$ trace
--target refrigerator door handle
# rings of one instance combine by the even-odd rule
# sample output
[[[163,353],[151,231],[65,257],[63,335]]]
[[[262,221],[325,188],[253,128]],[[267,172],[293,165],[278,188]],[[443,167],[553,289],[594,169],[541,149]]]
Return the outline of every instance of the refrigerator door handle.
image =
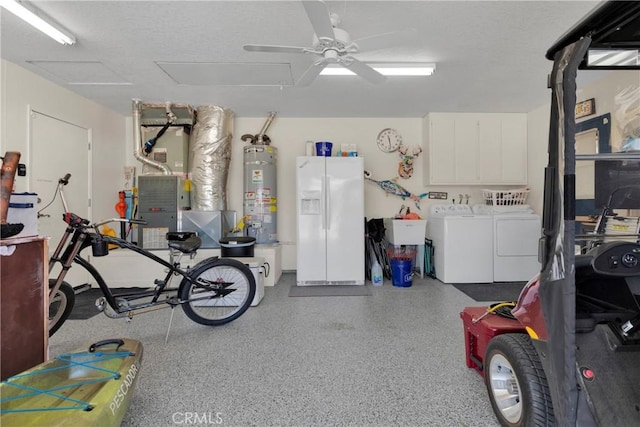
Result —
[[[330,229],[331,227],[331,190],[330,185],[331,181],[330,176],[326,176],[326,183],[325,187],[326,195],[325,200],[326,198],[326,208],[325,212],[326,218],[326,229]]]
[[[326,214],[327,208],[326,203],[327,205],[326,188],[326,177],[323,176],[321,179],[321,212],[322,220],[321,218],[322,228],[324,230],[326,230],[327,226],[327,219]]]

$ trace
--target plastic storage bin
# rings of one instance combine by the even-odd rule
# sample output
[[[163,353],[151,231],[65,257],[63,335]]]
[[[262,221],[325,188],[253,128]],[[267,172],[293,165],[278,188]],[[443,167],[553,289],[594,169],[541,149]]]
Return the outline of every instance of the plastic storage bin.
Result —
[[[12,237],[16,238],[20,237],[37,236],[38,232],[37,205],[37,193],[24,193],[12,193],[10,196],[10,200],[8,209],[6,222],[10,224],[23,224],[24,226],[22,232]]]
[[[238,257],[233,259],[235,259],[243,263],[248,267],[249,267],[254,277],[256,285],[256,291],[254,297],[252,301],[251,306],[257,306],[263,298],[265,293],[264,288],[264,274],[265,262],[264,258],[260,257]]]

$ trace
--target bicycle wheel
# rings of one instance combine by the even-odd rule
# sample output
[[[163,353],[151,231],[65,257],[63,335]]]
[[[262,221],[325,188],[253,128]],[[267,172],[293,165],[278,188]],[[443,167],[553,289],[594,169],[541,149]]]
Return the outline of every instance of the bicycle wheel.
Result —
[[[69,316],[73,308],[75,301],[75,292],[72,286],[66,282],[63,281],[55,295],[51,299],[49,306],[49,335],[50,337],[59,329]],[[49,283],[49,289],[54,287],[56,280],[50,278]]]
[[[222,258],[205,260],[194,267],[189,274],[190,280],[184,278],[180,286],[180,298],[184,312],[193,321],[200,324],[212,326],[222,325],[236,319],[248,309],[254,297],[256,289],[255,280],[251,271],[247,266],[237,260]]]

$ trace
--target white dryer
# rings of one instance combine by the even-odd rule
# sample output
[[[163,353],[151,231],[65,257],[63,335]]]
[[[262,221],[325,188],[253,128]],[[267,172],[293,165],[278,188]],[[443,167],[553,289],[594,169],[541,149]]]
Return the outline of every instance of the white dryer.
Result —
[[[493,214],[494,224],[494,282],[528,281],[540,272],[540,264],[538,260],[538,244],[541,233],[541,220],[537,214],[504,213],[504,214]]]
[[[427,238],[433,240],[434,252],[434,257],[433,261],[436,277],[444,283],[486,283],[493,282],[493,217],[485,215],[475,215],[469,205],[455,205],[435,205],[431,207],[426,229]]]
[[[482,205],[473,206],[473,212],[480,215],[487,215],[493,218],[493,282],[527,281],[540,272],[540,264],[538,260],[538,244],[541,233],[541,219],[528,205],[506,206],[493,207]]]

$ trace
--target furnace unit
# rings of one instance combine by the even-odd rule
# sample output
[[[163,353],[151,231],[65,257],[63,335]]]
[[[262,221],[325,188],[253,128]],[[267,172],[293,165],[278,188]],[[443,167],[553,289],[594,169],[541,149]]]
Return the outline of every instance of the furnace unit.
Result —
[[[184,178],[172,175],[143,175],[138,178],[138,219],[146,221],[146,225],[138,225],[138,246],[147,249],[167,249],[166,233],[178,231],[178,212],[190,209],[190,196],[187,182]]]

